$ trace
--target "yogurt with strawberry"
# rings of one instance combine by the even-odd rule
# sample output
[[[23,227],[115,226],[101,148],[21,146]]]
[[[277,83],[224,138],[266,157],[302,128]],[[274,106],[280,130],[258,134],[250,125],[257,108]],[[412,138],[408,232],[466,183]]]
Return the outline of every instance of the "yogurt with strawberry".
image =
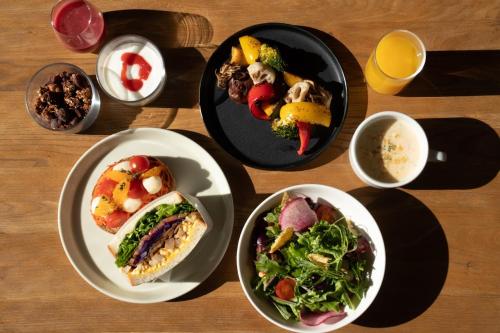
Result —
[[[104,46],[99,55],[97,62],[97,76],[99,83],[104,91],[112,97],[126,104],[135,105],[144,105],[150,102],[160,94],[165,83],[166,77],[166,73],[162,55],[157,47],[151,42],[143,37],[135,35],[125,35],[114,39]]]

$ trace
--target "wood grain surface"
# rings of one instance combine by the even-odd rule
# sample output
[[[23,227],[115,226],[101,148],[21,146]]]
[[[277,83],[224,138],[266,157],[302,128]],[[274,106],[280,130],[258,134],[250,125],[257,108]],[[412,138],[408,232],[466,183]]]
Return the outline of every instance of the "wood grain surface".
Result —
[[[169,76],[165,92],[150,106],[139,108],[126,107],[104,98],[101,114],[95,124],[83,134],[73,135],[56,134],[38,127],[25,112],[24,93],[27,82],[36,70],[51,62],[71,62],[94,75],[96,55],[72,53],[59,44],[51,30],[49,16],[53,1],[1,0],[0,8],[0,332],[26,331],[39,332],[67,331],[262,332],[280,331],[257,313],[246,299],[238,281],[235,258],[237,240],[243,224],[254,207],[268,195],[286,186],[301,183],[327,184],[349,192],[364,203],[379,223],[387,246],[387,271],[380,294],[365,315],[340,331],[347,332],[500,332],[500,183],[497,176],[500,162],[500,1],[316,1],[247,1],[138,1],[91,1],[105,13],[108,37],[130,32],[141,33],[154,40],[165,54]],[[232,187],[235,207],[234,231],[225,257],[212,275],[195,290],[175,301],[151,305],[137,305],[120,302],[105,296],[84,282],[72,267],[63,252],[57,229],[58,198],[65,178],[78,157],[101,138],[118,131],[137,127],[160,127],[178,131],[199,143],[220,163]],[[346,122],[337,140],[313,162],[299,169],[284,171],[264,171],[246,167],[220,149],[209,137],[201,119],[198,107],[198,83],[208,57],[225,38],[241,28],[261,22],[283,22],[309,27],[333,49],[344,67],[350,87],[350,105]],[[447,151],[449,158],[445,164],[428,166],[415,182],[401,189],[381,190],[368,188],[352,173],[346,151],[355,128],[366,116],[382,110],[398,110],[419,120],[427,132],[432,148]],[[427,64],[422,74],[399,96],[384,96],[373,92],[364,83],[362,69],[370,52],[384,33],[397,28],[412,30],[422,38],[428,50]]]

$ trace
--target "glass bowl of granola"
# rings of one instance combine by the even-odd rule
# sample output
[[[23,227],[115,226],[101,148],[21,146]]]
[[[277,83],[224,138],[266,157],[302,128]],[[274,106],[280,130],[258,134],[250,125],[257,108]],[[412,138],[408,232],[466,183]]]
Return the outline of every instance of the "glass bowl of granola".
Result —
[[[44,128],[54,131],[69,133],[76,133],[81,132],[88,128],[96,119],[99,113],[100,107],[100,99],[97,88],[88,75],[80,68],[71,64],[65,63],[53,63],[45,66],[35,73],[28,84],[25,97],[26,109],[35,122]]]

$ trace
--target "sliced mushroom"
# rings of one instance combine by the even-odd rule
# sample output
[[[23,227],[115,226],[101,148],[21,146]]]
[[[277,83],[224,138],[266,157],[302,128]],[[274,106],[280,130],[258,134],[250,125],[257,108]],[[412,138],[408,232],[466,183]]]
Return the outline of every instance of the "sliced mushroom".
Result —
[[[310,89],[311,89],[311,85],[309,82],[305,81],[301,81],[296,83],[289,89],[285,98],[286,103],[298,102],[302,102],[305,101]]]
[[[256,85],[265,82],[267,82],[271,84],[273,84],[276,78],[276,74],[274,70],[269,66],[261,63],[260,62],[256,62],[250,65],[249,65],[247,69],[250,76],[255,86]]]
[[[242,67],[238,65],[228,64],[230,63],[224,63],[219,70],[216,70],[215,74],[217,78],[217,86],[222,89],[226,89],[230,80],[234,74],[240,71],[242,71]]]
[[[310,80],[305,80],[304,82],[310,83],[311,87],[307,100],[314,103],[323,105],[327,107],[329,110],[331,102],[332,98],[332,94],[321,86]]]

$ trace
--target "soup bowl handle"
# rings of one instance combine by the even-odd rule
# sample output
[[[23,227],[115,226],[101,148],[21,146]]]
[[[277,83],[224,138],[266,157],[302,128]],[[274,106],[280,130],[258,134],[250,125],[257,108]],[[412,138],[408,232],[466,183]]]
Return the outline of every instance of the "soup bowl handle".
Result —
[[[447,160],[447,156],[446,152],[429,149],[427,161],[430,162],[446,162]]]

